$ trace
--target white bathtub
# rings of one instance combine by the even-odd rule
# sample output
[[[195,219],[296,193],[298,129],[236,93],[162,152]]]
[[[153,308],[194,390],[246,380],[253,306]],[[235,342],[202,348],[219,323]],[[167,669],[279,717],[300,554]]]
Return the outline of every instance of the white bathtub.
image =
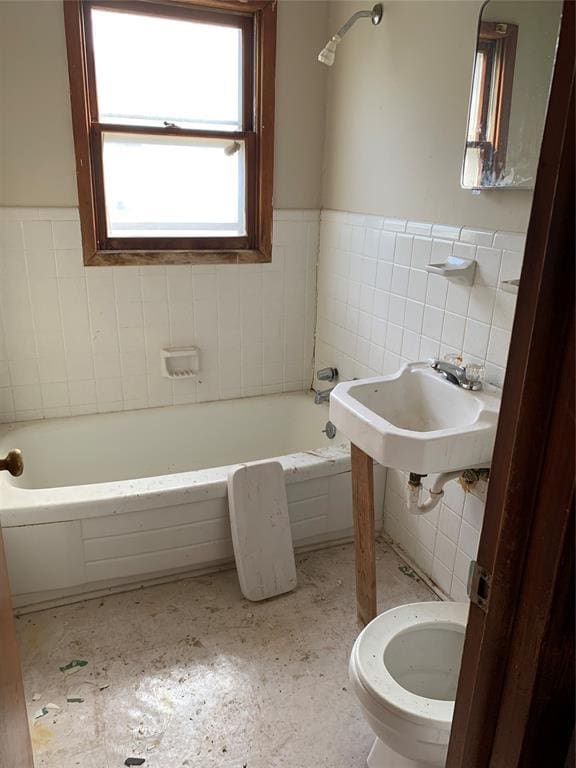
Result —
[[[315,405],[308,394],[298,393],[228,401],[21,423],[0,428],[0,455],[15,447],[23,451],[25,471],[21,478],[10,478],[5,472],[0,479],[0,514],[14,600],[17,607],[68,599],[177,576],[190,571],[212,569],[231,561],[233,554],[229,528],[226,479],[231,465],[248,461],[277,457],[284,467],[294,543],[299,549],[350,538],[352,531],[349,449],[338,436],[330,442],[322,432],[329,409]],[[383,468],[375,467],[377,525],[381,522],[385,474]]]

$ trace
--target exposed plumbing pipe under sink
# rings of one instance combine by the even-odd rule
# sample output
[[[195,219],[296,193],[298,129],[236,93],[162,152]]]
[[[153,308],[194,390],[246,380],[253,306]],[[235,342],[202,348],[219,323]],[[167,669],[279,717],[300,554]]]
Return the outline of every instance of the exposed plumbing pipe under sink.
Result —
[[[444,495],[444,486],[449,482],[462,477],[464,485],[473,486],[482,475],[487,476],[490,464],[480,467],[441,473],[437,476],[429,490],[428,498],[421,502],[420,498],[422,489],[422,479],[425,475],[410,473],[405,496],[408,510],[413,514],[419,515],[428,513],[436,507]]]

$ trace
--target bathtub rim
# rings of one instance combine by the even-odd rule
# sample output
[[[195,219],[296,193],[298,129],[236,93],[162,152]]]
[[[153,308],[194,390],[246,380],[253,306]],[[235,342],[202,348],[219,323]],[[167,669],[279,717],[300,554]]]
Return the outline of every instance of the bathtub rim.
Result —
[[[240,462],[230,465],[150,477],[82,485],[35,489],[14,486],[7,477],[0,478],[0,525],[4,528],[71,521],[166,507],[223,497],[227,495],[227,480],[229,472],[245,462]],[[339,445],[267,458],[262,461],[279,461],[283,466],[286,484],[343,473],[350,470],[351,463],[349,446]]]

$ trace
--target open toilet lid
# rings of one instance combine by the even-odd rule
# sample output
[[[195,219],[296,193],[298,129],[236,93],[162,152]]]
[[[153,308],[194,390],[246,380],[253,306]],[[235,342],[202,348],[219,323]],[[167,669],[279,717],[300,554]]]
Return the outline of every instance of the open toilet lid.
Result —
[[[410,691],[394,678],[384,661],[385,653],[392,640],[402,635],[429,628],[465,630],[468,611],[468,603],[432,602],[410,604],[397,607],[377,616],[362,632],[357,639],[352,652],[352,662],[360,683],[367,693],[382,706],[402,717],[418,723],[433,724],[450,728],[455,704],[453,700],[426,697]]]

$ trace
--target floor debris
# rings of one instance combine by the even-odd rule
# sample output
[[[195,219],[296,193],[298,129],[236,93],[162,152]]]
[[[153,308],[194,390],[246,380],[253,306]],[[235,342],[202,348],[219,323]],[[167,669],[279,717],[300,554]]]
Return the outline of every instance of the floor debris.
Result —
[[[34,750],[41,750],[46,748],[53,740],[53,732],[38,720],[31,730],[31,737]]]
[[[77,672],[84,667],[88,665],[88,661],[75,659],[63,666],[59,667],[60,671],[67,675],[76,673]]]
[[[407,565],[399,565],[398,568],[402,574],[418,582],[422,582],[416,571]]]
[[[84,699],[79,697],[68,697],[67,700],[68,703],[83,703],[84,701]]]
[[[50,713],[56,713],[61,711],[61,708],[57,705],[53,703],[49,703],[39,709],[35,712],[33,717],[36,720],[49,714]]]
[[[34,625],[21,621],[19,631],[36,768],[186,768],[225,768],[361,768],[374,739],[347,681],[348,656],[356,636],[353,546],[348,545],[307,553],[300,568],[301,589],[282,598],[254,605],[242,601],[235,571],[222,571],[205,582],[192,578],[107,597],[103,609],[95,599],[33,614]],[[437,599],[427,587],[397,571],[402,562],[391,550],[383,555],[378,572],[380,612],[401,604]],[[89,661],[70,678],[58,669],[73,659]],[[33,712],[51,701],[63,709],[34,720]],[[146,760],[139,765],[124,766],[128,756]],[[178,613],[165,611],[167,605],[179,606]],[[68,703],[67,698],[84,698],[84,703]],[[310,717],[310,712],[323,712],[322,717]],[[47,640],[32,645],[39,636]],[[36,692],[41,699],[31,703]]]
[[[142,758],[132,757],[127,757],[124,764],[126,766],[140,766],[144,764],[146,759]]]

